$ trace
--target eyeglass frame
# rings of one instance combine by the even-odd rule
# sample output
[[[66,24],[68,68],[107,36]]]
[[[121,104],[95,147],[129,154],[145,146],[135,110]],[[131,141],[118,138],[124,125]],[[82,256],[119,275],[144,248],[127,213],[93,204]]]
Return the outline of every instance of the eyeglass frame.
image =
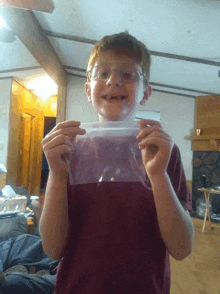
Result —
[[[88,76],[89,72],[90,74],[94,68],[99,66],[101,65],[97,65],[95,66],[89,70],[86,71],[87,77],[89,80],[89,81],[94,80],[105,80],[109,79],[110,76],[106,78],[102,78],[94,79],[90,77],[90,79]],[[146,80],[146,81],[148,85],[148,81],[146,77],[145,73],[144,73],[137,69],[136,72],[137,70],[139,74],[139,78],[138,80],[134,80],[126,81],[127,82],[131,82],[131,83],[139,81],[141,76],[143,76]],[[115,69],[117,70],[111,70],[110,74],[114,71],[118,71],[120,72],[120,76],[124,82],[124,78],[121,75],[120,69]]]

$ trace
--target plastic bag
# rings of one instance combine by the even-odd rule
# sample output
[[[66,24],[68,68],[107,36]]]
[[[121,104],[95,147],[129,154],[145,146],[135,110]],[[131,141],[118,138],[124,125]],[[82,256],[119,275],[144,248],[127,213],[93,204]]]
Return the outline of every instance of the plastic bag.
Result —
[[[0,174],[6,173],[7,171],[6,167],[5,166],[5,165],[0,163]]]
[[[138,146],[139,142],[136,137],[140,133],[140,128],[137,121],[119,121],[115,122],[81,123],[80,128],[86,129],[86,134],[81,136],[77,136],[75,140],[72,144],[74,148],[70,161],[67,161],[69,166],[69,176],[70,184],[72,185],[107,182],[113,181],[120,182],[140,182],[147,188],[149,188],[149,183],[147,186],[147,177],[142,158],[141,151]]]
[[[3,195],[1,196],[3,197],[7,197],[11,198],[13,197],[17,197],[17,195],[13,189],[10,185],[6,185],[2,190]]]

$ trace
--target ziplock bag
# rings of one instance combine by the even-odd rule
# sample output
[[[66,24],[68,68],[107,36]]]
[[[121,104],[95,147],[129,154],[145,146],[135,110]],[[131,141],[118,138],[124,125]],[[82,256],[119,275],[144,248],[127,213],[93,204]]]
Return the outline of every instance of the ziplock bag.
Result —
[[[69,166],[69,176],[70,184],[74,185],[94,183],[109,182],[113,181],[118,182],[140,182],[147,188],[149,188],[149,181],[143,163],[141,152],[138,146],[139,142],[136,137],[140,131],[138,121],[119,121],[115,122],[82,123],[79,127],[86,130],[86,135],[77,136],[75,140],[72,144],[74,148],[70,161],[67,161]]]

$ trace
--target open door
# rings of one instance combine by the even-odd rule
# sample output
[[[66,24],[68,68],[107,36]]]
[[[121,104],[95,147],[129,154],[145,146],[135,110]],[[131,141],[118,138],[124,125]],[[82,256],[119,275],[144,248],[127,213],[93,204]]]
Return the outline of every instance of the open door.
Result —
[[[44,127],[45,121],[44,117],[47,115],[52,117],[56,117],[56,112],[51,105],[57,100],[57,97],[53,97],[46,103],[41,102],[38,98],[16,82],[14,81],[13,83],[11,105],[11,111],[9,127],[8,152],[7,157],[7,185],[10,185],[14,189],[21,186],[27,187],[29,195],[40,195],[41,182],[42,160],[43,153],[42,146],[42,142],[44,135]]]
[[[41,190],[44,191],[45,191],[48,178],[49,172],[49,168],[47,160],[45,155],[43,152],[42,159],[42,163],[41,180]],[[56,125],[56,117],[45,116],[44,119],[44,138]]]
[[[27,187],[29,194],[31,194],[32,188],[32,176],[34,161],[34,144],[35,122],[36,118],[26,113],[22,113],[21,118],[21,145],[22,149],[20,149],[20,153],[22,161],[21,172],[20,174],[19,172],[19,182],[21,186],[23,186]]]

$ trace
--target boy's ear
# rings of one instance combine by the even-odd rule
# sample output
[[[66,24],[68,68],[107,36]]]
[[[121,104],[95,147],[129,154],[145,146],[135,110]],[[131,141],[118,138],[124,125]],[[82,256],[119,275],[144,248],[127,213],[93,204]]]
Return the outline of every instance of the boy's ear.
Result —
[[[147,99],[151,96],[152,91],[152,87],[149,85],[147,85],[145,89],[144,95],[145,95]]]
[[[85,84],[85,91],[89,101],[91,101],[91,88],[89,83],[87,81]]]
[[[152,87],[150,85],[146,85],[144,92],[144,94],[143,98],[140,103],[142,105],[144,105],[148,99],[151,95],[152,91]]]

